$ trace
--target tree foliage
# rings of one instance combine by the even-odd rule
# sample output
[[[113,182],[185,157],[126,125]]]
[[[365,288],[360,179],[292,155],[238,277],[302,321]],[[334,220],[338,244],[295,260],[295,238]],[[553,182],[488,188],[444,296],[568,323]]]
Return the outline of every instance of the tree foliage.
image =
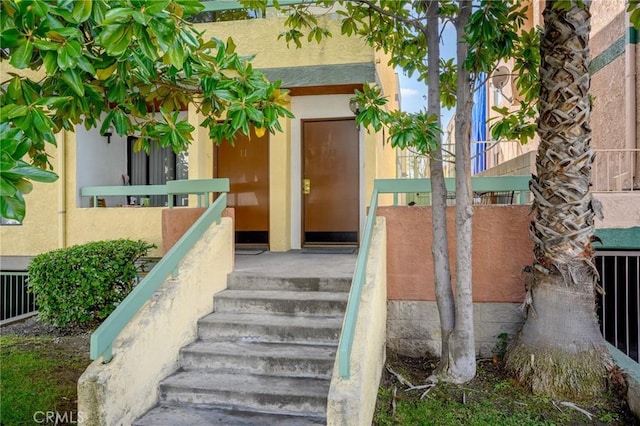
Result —
[[[375,0],[338,1],[332,0],[319,0],[314,2],[288,6],[280,6],[275,2],[275,6],[286,13],[285,29],[279,36],[288,43],[301,48],[303,41],[319,41],[332,35],[317,17],[318,9],[310,10],[310,5],[319,6],[328,13],[335,13],[341,21],[341,35],[361,37],[370,45],[390,55],[388,66],[399,67],[410,77],[414,75],[421,81],[426,81],[428,72],[427,61],[427,34],[426,17],[430,2],[410,0],[385,1]],[[489,74],[500,60],[515,59],[522,71],[522,90],[529,90],[530,84],[537,74],[538,60],[535,56],[539,39],[536,31],[532,30],[527,38],[521,36],[527,10],[517,1],[512,0],[498,1],[482,0],[475,6],[466,29],[466,39],[470,47],[464,66],[476,77],[482,72]],[[412,114],[400,113],[390,114],[385,110],[379,94],[373,88],[356,94],[356,99],[362,107],[357,119],[359,123],[379,130],[383,125],[389,128],[389,138],[393,147],[399,142],[413,141],[422,148],[416,150],[424,154],[432,152],[440,143],[439,133],[433,131],[433,119],[428,118],[426,113]],[[440,60],[440,98],[443,105],[449,109],[456,105],[455,59],[444,59]],[[455,20],[459,10],[458,2],[447,0],[439,3],[439,14],[442,24],[447,25]],[[241,0],[244,6],[257,11],[262,10],[267,6],[267,0]],[[521,132],[533,137],[535,126],[529,123]],[[513,134],[514,117],[504,123]],[[532,102],[537,91],[533,88],[527,102]],[[402,135],[394,138],[394,131],[401,131]]]
[[[73,131],[76,125],[84,125],[87,129],[99,127],[103,134],[111,125],[119,135],[140,135],[138,148],[148,151],[153,140],[178,152],[184,150],[191,141],[194,127],[176,112],[193,105],[205,117],[201,125],[208,128],[213,141],[233,140],[238,132],[249,134],[252,125],[260,132],[280,130],[279,117],[293,117],[286,107],[288,93],[251,66],[250,58],[238,55],[232,40],[207,39],[187,19],[204,8],[199,0],[2,0],[0,12],[2,56],[3,69],[7,63],[13,67],[0,89],[0,131],[3,139],[0,168],[1,189],[0,212],[4,217],[22,220],[25,214],[24,194],[31,189],[30,180],[52,181],[56,179],[46,150],[47,144],[56,145],[55,134],[63,130]],[[34,70],[37,77],[28,77],[23,70]]]

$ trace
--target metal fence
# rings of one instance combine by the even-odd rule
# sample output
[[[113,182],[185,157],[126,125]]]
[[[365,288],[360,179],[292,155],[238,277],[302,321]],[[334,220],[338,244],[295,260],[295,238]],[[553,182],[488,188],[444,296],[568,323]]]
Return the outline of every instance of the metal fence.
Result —
[[[601,330],[606,340],[635,361],[640,363],[639,349],[640,331],[640,251],[598,251],[596,258],[596,264],[601,280],[601,284],[605,295],[599,296],[597,308],[601,326]]]
[[[21,271],[0,271],[0,290],[1,300],[0,325],[4,325],[35,315],[37,312],[35,304],[34,295],[28,291],[28,273]]]

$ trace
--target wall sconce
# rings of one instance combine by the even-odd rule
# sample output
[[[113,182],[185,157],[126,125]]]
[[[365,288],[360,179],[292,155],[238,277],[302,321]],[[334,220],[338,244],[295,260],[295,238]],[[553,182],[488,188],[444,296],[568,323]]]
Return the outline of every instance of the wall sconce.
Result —
[[[110,144],[110,139],[114,132],[114,128],[113,125],[110,125],[107,130],[102,135],[107,137],[107,143]]]
[[[349,103],[349,107],[352,112],[354,115],[358,115],[361,112],[360,105],[356,99],[351,99]]]

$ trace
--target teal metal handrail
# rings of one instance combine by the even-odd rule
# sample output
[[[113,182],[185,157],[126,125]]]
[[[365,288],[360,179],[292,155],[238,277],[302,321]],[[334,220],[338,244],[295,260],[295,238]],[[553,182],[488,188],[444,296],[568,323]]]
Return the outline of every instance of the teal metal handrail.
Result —
[[[179,265],[184,257],[199,240],[208,228],[215,222],[220,224],[222,213],[227,205],[227,193],[229,189],[229,179],[220,179],[224,191],[219,196],[156,265],[118,306],[111,314],[92,334],[90,340],[90,359],[95,360],[102,356],[103,363],[109,362],[113,358],[112,345],[114,340],[144,304],[160,286],[170,274],[177,277]]]
[[[519,192],[519,204],[525,204],[528,202],[527,198],[530,176],[498,176],[486,177],[472,177],[472,191],[477,193],[486,192],[501,192],[510,191]],[[403,193],[426,193],[431,192],[431,178],[424,178],[422,179],[378,179],[374,182],[378,189],[379,193],[394,193],[394,204],[398,205],[398,194]],[[447,192],[455,192],[455,178],[445,178],[445,183]]]
[[[365,224],[361,246],[357,256],[355,268],[338,348],[338,371],[341,378],[350,379],[350,367],[351,355],[361,297],[366,275],[366,270],[378,203],[378,194],[394,194],[394,205],[398,204],[398,194],[415,192],[422,193],[431,192],[431,179],[376,179]],[[477,192],[486,191],[520,191],[519,203],[527,204],[527,191],[529,191],[529,176],[502,176],[498,177],[472,177],[472,190]],[[455,178],[446,178],[445,183],[449,192],[455,192]]]
[[[374,186],[369,211],[366,219],[363,237],[361,241],[361,246],[357,258],[349,297],[347,307],[345,313],[345,318],[338,349],[339,371],[340,376],[347,379],[350,377],[350,362],[357,317],[366,274],[366,268],[368,261],[369,252],[376,214],[378,199],[378,191]]]
[[[167,189],[167,185],[122,185],[120,186],[98,186],[82,187],[80,191],[80,195],[93,197],[93,207],[98,207],[98,197],[115,196],[138,196],[142,195],[146,196],[159,195],[168,195]]]
[[[81,188],[80,195],[93,197],[94,201],[93,206],[98,208],[98,197],[117,196],[140,196],[163,195],[168,197],[168,207],[173,208],[173,195],[182,194],[193,194],[198,196],[198,207],[204,206],[208,207],[210,203],[210,195],[215,193],[228,192],[229,184],[228,179],[197,179],[175,180],[167,181],[165,185],[133,185],[111,186],[93,186]]]

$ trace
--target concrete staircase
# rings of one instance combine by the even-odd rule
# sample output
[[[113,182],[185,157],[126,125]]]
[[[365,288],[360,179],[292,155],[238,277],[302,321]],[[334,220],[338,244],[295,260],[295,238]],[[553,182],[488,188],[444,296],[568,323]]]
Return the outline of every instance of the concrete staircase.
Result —
[[[326,408],[329,385],[350,284],[349,278],[300,278],[268,276],[234,272],[228,278],[228,289],[215,295],[215,307],[213,313],[201,319],[198,324],[198,340],[182,349],[179,371],[160,382],[160,403],[142,417],[134,425],[190,425],[309,425],[326,424]]]

